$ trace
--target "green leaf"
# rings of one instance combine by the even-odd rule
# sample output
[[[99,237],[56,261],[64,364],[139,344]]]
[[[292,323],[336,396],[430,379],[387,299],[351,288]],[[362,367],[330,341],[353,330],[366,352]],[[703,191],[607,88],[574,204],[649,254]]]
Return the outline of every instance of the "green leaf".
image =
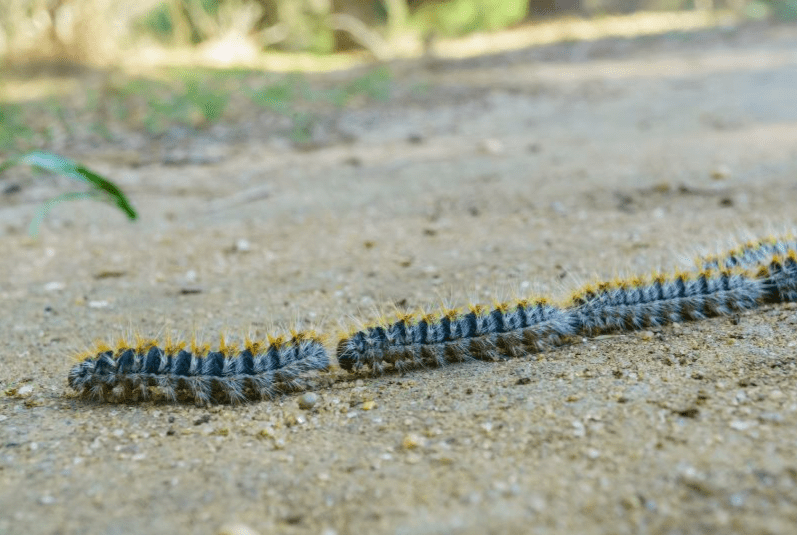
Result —
[[[110,181],[78,163],[59,155],[42,151],[33,151],[0,164],[0,174],[7,169],[15,165],[26,164],[36,168],[73,178],[88,183],[91,188],[89,192],[79,192],[63,194],[49,201],[42,207],[31,225],[31,233],[35,236],[39,224],[43,218],[55,204],[66,201],[87,198],[93,198],[110,202],[124,212],[131,221],[137,219],[137,213],[130,202],[118,187]]]

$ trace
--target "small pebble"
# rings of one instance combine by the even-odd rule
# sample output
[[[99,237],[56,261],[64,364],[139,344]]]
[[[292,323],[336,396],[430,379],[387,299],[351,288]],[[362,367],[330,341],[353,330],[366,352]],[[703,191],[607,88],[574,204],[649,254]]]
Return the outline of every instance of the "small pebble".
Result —
[[[500,140],[493,138],[488,138],[483,140],[482,140],[479,147],[481,152],[490,155],[494,156],[502,154],[504,151],[504,147]]]
[[[242,238],[237,240],[234,246],[234,252],[247,252],[251,251],[251,246],[249,241]]]
[[[367,401],[362,404],[362,410],[367,411],[374,409],[377,407],[376,403],[373,401]]]
[[[740,431],[744,431],[754,426],[755,422],[751,421],[747,421],[735,420],[730,423],[730,427],[735,430]]]
[[[299,399],[298,404],[300,409],[307,410],[312,409],[316,404],[318,400],[318,395],[311,392],[309,392],[302,395]]]
[[[731,174],[730,168],[726,165],[719,165],[713,169],[711,173],[711,178],[714,180],[723,180],[728,178]]]
[[[419,447],[423,440],[420,436],[415,434],[411,433],[404,436],[402,443],[402,447],[406,450],[411,450],[415,449]]]
[[[287,421],[288,425],[304,425],[307,421],[306,417],[302,414],[293,414],[288,416]]]

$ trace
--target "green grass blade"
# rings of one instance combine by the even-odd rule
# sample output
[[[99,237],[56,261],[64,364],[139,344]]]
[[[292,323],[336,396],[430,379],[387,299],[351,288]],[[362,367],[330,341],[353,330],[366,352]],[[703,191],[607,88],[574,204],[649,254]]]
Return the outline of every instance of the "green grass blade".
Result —
[[[99,194],[95,191],[91,191],[87,192],[71,192],[65,193],[47,201],[40,207],[31,223],[29,227],[29,234],[35,238],[38,236],[38,232],[40,225],[43,220],[53,207],[62,202],[78,200],[88,198],[96,198]]]
[[[67,158],[55,154],[42,151],[33,151],[0,164],[0,173],[13,165],[24,164],[40,169],[70,177],[88,183],[93,189],[87,194],[67,194],[57,197],[58,202],[88,197],[95,198],[103,198],[113,203],[126,214],[129,219],[133,220],[137,219],[137,213],[127,198],[117,186],[110,181],[87,168]],[[44,213],[46,214],[52,206],[52,200],[45,208]],[[72,198],[68,195],[77,195]]]

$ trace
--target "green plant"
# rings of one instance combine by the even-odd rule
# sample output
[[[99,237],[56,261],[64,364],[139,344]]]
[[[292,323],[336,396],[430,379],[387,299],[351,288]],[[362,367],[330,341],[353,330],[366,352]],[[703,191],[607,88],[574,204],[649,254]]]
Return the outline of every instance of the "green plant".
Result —
[[[390,71],[387,67],[382,66],[372,70],[339,88],[332,91],[330,99],[336,106],[341,107],[347,104],[350,100],[358,95],[364,95],[368,98],[373,100],[384,101],[388,100],[390,96],[392,78]]]
[[[276,112],[286,114],[290,111],[291,103],[295,98],[296,88],[298,82],[295,77],[289,77],[275,84],[266,85],[258,89],[249,91],[249,97],[254,104],[270,109]]]
[[[249,91],[248,96],[254,104],[292,118],[291,140],[300,144],[309,141],[312,137],[312,130],[318,119],[315,114],[304,111],[296,111],[296,101],[328,103],[341,108],[358,95],[363,95],[368,99],[386,101],[390,96],[392,77],[390,70],[383,66],[369,71],[349,82],[328,90],[313,90],[304,78],[298,75],[290,75],[280,81]]]
[[[208,85],[200,83],[198,79],[193,78],[185,81],[185,94],[181,96],[186,100],[189,105],[200,111],[206,122],[211,123],[220,119],[229,101],[230,97],[229,93],[223,90],[217,90]]]
[[[495,30],[504,28],[522,21],[528,13],[529,0],[507,0],[500,2],[488,0],[451,0],[441,4],[436,2],[424,3],[412,16],[413,23],[424,35],[433,32],[443,35],[464,35],[471,32]]]
[[[793,21],[797,20],[797,0],[772,0],[769,2],[771,5],[774,18],[781,21]]]
[[[21,164],[25,164],[39,170],[58,174],[88,183],[90,187],[89,191],[64,193],[48,201],[39,209],[30,226],[29,231],[32,236],[37,236],[40,223],[50,210],[58,203],[88,198],[113,203],[132,220],[137,219],[137,213],[130,202],[119,188],[108,179],[71,160],[56,154],[40,151],[34,151],[8,160],[0,165],[0,174],[10,167]]]
[[[108,91],[109,102],[105,105],[112,111],[117,119],[126,120],[131,117],[151,134],[162,134],[171,124],[182,124],[195,126],[214,123],[221,119],[231,98],[232,91],[223,85],[232,78],[228,74],[209,76],[202,72],[188,74],[182,73],[177,76],[179,80],[167,82],[147,79],[133,79],[110,87]]]
[[[785,22],[797,20],[797,0],[756,0],[747,3],[744,8],[744,12],[747,17],[756,20],[760,20],[770,18]]]

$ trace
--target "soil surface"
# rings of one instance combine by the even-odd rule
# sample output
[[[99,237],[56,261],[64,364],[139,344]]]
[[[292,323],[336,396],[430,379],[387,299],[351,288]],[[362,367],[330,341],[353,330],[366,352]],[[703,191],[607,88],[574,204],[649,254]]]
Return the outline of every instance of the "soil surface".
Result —
[[[503,362],[476,362],[374,377],[331,369],[312,409],[299,408],[300,393],[268,402],[205,407],[157,402],[118,404],[81,401],[65,385],[75,355],[97,339],[173,333],[214,341],[222,331],[232,338],[311,326],[334,337],[339,330],[373,320],[396,304],[402,309],[511,299],[513,295],[544,294],[561,300],[585,281],[682,267],[694,253],[722,249],[743,233],[762,235],[790,228],[797,203],[797,27],[758,26],[665,36],[564,44],[457,62],[426,60],[392,64],[397,95],[387,102],[343,109],[319,124],[316,143],[300,145],[256,129],[229,142],[199,135],[131,162],[130,148],[97,147],[72,156],[115,179],[142,213],[133,225],[111,206],[89,202],[57,206],[34,241],[25,230],[40,202],[69,188],[69,182],[27,180],[24,170],[9,172],[4,181],[19,183],[0,197],[0,334],[0,533],[217,533],[248,529],[262,534],[705,533],[792,533],[797,522],[797,307],[769,306],[737,316],[579,341],[549,352]],[[427,92],[401,91],[422,83]]]

